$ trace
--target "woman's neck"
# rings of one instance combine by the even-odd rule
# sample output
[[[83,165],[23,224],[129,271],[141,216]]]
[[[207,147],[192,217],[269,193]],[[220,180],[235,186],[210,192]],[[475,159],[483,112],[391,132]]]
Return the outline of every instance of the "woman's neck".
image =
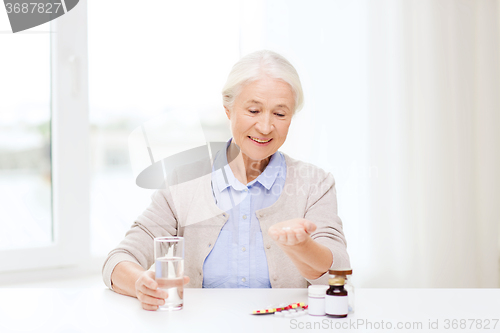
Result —
[[[229,163],[229,165],[234,175],[241,183],[246,185],[258,177],[264,170],[268,164],[271,157],[261,160],[253,160],[251,159],[243,153],[241,151],[232,141],[227,150],[227,156]]]

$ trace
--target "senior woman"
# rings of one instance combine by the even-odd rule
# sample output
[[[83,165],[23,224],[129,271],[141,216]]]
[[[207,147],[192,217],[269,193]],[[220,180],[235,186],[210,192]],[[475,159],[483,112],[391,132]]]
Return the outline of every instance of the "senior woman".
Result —
[[[303,94],[299,77],[294,67],[282,55],[264,50],[247,55],[234,65],[223,90],[223,105],[231,126],[232,136],[225,148],[217,153],[207,177],[199,177],[169,190],[157,190],[152,197],[152,203],[133,225],[120,245],[110,253],[103,267],[104,282],[117,293],[138,297],[144,309],[155,310],[164,303],[167,292],[157,288],[153,272],[146,269],[153,264],[153,237],[176,235],[185,237],[185,284],[190,287],[266,288],[270,287],[303,288],[310,284],[326,284],[330,267],[350,267],[341,221],[337,214],[335,186],[333,176],[314,166],[294,159],[278,151],[285,141],[293,116],[303,106]],[[191,168],[198,169],[204,167],[196,162]]]

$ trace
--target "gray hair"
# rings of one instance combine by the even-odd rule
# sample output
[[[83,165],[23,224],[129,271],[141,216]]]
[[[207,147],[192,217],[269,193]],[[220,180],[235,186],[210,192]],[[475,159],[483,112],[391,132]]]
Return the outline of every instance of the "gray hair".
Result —
[[[240,59],[233,67],[224,86],[222,91],[223,99],[223,105],[229,109],[232,109],[234,101],[241,91],[243,86],[266,76],[276,79],[280,79],[289,84],[293,92],[295,99],[295,107],[294,114],[302,109],[304,101],[303,92],[300,80],[297,71],[289,61],[277,53],[267,50],[261,50],[249,54]]]

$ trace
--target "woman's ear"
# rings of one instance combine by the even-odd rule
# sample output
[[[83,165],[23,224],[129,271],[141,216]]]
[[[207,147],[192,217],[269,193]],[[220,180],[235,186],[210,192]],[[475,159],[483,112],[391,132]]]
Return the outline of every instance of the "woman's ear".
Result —
[[[225,106],[224,107],[225,111],[228,119],[230,120],[231,113],[229,109]]]

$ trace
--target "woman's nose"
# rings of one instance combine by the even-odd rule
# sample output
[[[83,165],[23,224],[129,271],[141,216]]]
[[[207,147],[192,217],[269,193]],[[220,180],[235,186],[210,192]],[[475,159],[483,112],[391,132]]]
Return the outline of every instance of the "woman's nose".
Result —
[[[269,135],[267,134],[271,133],[273,127],[272,118],[270,115],[264,114],[258,119],[257,125],[256,123],[256,128],[260,133],[264,135]]]

